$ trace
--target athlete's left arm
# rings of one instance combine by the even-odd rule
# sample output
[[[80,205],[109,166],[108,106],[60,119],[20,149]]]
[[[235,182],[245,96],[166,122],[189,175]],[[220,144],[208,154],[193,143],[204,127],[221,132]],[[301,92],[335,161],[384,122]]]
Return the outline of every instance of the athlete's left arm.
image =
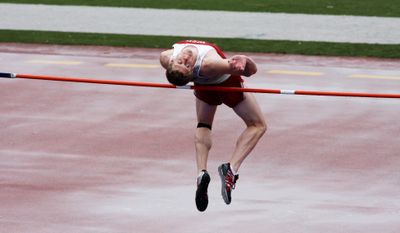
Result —
[[[256,73],[257,71],[257,67],[255,62],[250,57],[243,55],[234,55],[234,56],[228,59],[228,62],[231,70],[238,74],[248,77]]]

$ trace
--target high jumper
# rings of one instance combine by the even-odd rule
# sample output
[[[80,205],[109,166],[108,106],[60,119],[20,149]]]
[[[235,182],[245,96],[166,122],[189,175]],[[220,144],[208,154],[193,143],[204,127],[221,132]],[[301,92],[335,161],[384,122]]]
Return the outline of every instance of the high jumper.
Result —
[[[228,162],[221,164],[218,169],[222,184],[221,193],[226,204],[231,204],[231,193],[234,188],[239,177],[238,171],[243,162],[253,149],[266,130],[267,126],[262,112],[255,98],[252,93],[199,90],[195,90],[197,119],[197,125],[195,136],[196,159],[198,172],[196,198],[196,205],[199,211],[203,211],[207,208],[208,202],[207,190],[210,181],[210,177],[207,171],[207,165],[208,155],[212,145],[211,131],[215,113],[218,105],[224,104],[231,108],[245,123],[246,127],[237,140],[233,153],[230,157]],[[207,42],[194,40],[188,40],[175,43],[172,49],[164,51],[160,54],[160,63],[166,70],[166,76],[169,82],[178,86],[183,86],[192,81],[196,87],[202,85],[222,87],[243,87],[243,82],[242,75],[248,77],[257,72],[257,67],[254,61],[250,58],[244,55],[235,55],[228,59],[220,49],[215,45]]]

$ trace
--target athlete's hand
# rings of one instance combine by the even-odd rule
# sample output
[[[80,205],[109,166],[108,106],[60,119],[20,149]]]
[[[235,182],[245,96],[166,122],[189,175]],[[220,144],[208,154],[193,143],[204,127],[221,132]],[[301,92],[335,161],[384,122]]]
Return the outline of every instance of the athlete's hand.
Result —
[[[243,75],[247,77],[248,77],[256,73],[257,72],[257,68],[255,62],[250,58],[246,56],[242,55],[235,55],[229,59],[229,63],[231,68],[236,74]]]
[[[246,66],[247,61],[246,56],[242,55],[235,55],[229,59],[229,63],[231,67],[231,69],[239,74],[243,74],[244,71]]]

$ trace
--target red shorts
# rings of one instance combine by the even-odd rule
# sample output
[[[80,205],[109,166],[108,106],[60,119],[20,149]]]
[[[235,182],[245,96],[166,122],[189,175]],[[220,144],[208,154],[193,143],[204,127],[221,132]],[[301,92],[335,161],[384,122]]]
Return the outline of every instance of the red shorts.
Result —
[[[223,103],[232,108],[234,107],[244,99],[244,97],[243,92],[233,92],[215,91],[211,91],[195,90],[194,93],[197,98],[205,102],[210,105],[220,105]],[[235,87],[243,87],[242,82],[243,84],[243,79],[238,75],[231,75],[227,80],[222,83],[211,86]]]

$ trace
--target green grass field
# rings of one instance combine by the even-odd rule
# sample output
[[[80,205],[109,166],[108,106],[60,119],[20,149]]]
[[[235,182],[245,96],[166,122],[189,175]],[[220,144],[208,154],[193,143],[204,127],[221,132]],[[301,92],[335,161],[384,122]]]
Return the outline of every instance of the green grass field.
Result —
[[[133,7],[166,8],[242,11],[277,12],[321,14],[380,16],[400,17],[400,0],[383,0],[379,1],[373,0],[283,0],[225,0],[221,1],[201,0],[193,0],[189,1],[173,0],[98,0],[85,1],[81,0],[18,0],[8,1],[0,0],[0,2],[53,4],[64,5],[79,5]],[[400,58],[400,45],[383,45],[315,42],[235,39],[209,38],[190,38],[210,41],[217,44],[226,51],[251,52],[315,55],[342,56],[358,56],[392,58]],[[88,45],[102,45],[132,47],[163,48],[169,48],[173,42],[189,38],[177,37],[102,34],[88,33],[72,33],[29,31],[0,30],[0,42],[40,43],[45,44]]]
[[[190,39],[206,40],[216,44],[226,51],[247,52],[261,52],[270,53],[293,54],[337,56],[356,56],[371,57],[400,58],[400,46],[396,45],[379,45],[357,44],[314,42],[286,41],[253,40],[247,39],[205,38],[195,37]],[[108,46],[131,47],[160,48],[169,48],[174,42],[189,38],[183,37],[159,36],[125,35],[86,33],[47,32],[33,31],[22,31],[0,30],[0,42],[11,42],[32,43],[53,44],[76,45],[103,45]]]

